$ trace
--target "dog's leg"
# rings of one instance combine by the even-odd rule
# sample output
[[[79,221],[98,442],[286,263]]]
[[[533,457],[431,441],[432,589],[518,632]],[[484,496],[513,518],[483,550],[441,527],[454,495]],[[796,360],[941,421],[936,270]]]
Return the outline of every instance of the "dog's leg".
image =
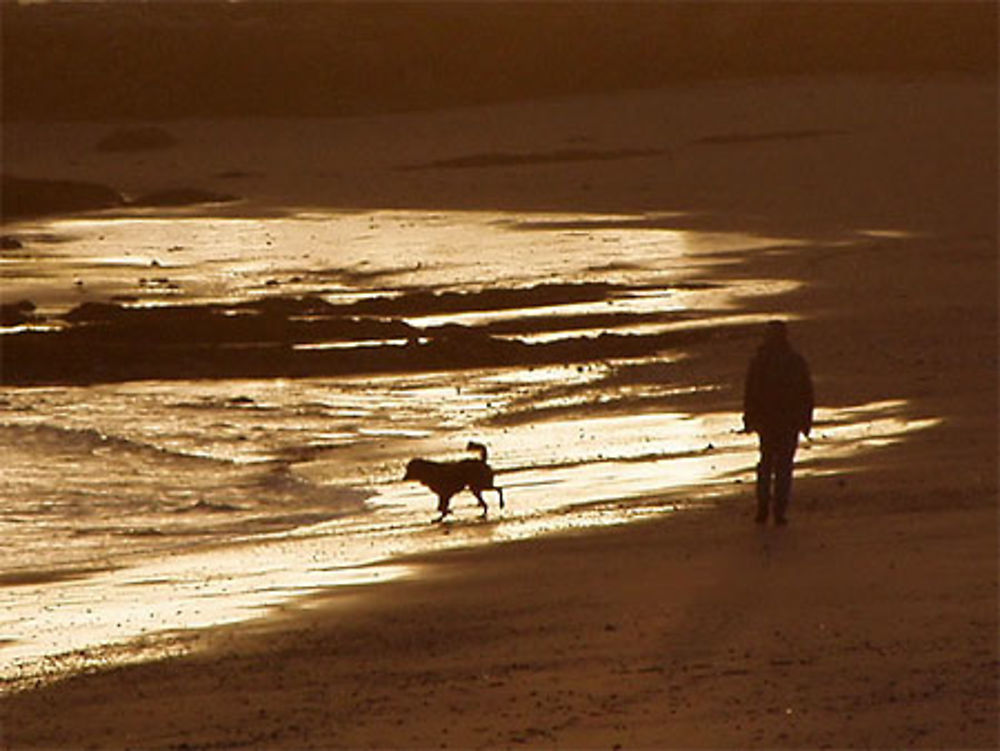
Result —
[[[486,518],[488,511],[488,507],[482,495],[482,490],[477,488],[470,488],[473,494],[476,498],[482,510],[481,518]]]
[[[438,506],[439,516],[432,521],[435,523],[440,522],[451,513],[449,508],[451,495],[443,495],[443,494],[439,496],[439,501]]]
[[[489,489],[495,490],[497,492],[499,499],[499,505],[500,509],[504,509],[505,505],[505,502],[502,488],[495,486],[491,485]]]

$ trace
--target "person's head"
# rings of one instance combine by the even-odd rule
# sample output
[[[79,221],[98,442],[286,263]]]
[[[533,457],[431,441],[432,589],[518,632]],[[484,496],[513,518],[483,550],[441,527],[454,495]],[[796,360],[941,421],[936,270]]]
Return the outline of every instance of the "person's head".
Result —
[[[785,322],[781,320],[774,319],[767,322],[765,329],[765,343],[770,344],[786,343],[788,338],[787,330],[787,326]]]

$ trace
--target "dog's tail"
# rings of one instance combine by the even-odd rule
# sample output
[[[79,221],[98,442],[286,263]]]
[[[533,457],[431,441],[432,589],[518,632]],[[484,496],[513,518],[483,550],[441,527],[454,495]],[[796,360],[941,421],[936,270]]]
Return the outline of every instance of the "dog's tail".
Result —
[[[480,460],[484,462],[487,460],[487,454],[488,456],[487,448],[484,444],[473,441],[469,441],[466,448],[469,451],[477,451],[480,456]]]

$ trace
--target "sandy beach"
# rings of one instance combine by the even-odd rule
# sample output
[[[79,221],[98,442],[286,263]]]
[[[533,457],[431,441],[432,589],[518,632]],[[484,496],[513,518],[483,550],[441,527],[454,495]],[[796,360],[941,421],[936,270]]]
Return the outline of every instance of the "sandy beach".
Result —
[[[3,230],[28,248],[6,253],[5,304],[25,296],[38,303],[38,321],[70,322],[64,329],[18,331],[4,342],[5,388],[90,387],[139,379],[358,377],[407,369],[452,374],[502,364],[604,364],[623,393],[668,374],[671,390],[581,411],[712,415],[730,442],[739,420],[742,375],[768,316],[789,318],[793,341],[810,361],[823,414],[854,415],[849,440],[821,420],[801,451],[788,528],[753,524],[752,459],[729,471],[717,447],[720,468],[706,481],[687,483],[665,475],[663,493],[644,490],[640,501],[663,511],[636,522],[384,559],[370,566],[406,568],[398,580],[326,588],[287,600],[264,616],[176,635],[186,646],[181,656],[97,665],[0,695],[0,747],[5,749],[660,748],[994,748],[1000,740],[998,717],[997,144],[996,70],[821,71],[800,75],[720,76],[628,90],[613,80],[600,91],[538,91],[526,101],[428,103],[420,112],[400,112],[396,99],[378,111],[304,117],[150,117],[174,142],[162,149],[109,155],[94,148],[121,120],[20,119],[4,123],[4,174],[109,186],[124,203],[82,220],[258,219],[349,211],[373,235],[382,212],[493,212],[483,226],[513,225],[519,243],[556,233],[580,244],[608,231],[655,233],[686,242],[684,275],[670,279],[670,292],[693,290],[704,326],[575,341],[570,346],[502,341],[508,321],[468,323],[459,345],[434,345],[440,323],[400,324],[398,311],[379,307],[346,338],[402,337],[405,343],[355,357],[291,348],[321,340],[302,320],[318,328],[358,310],[300,307],[315,270],[272,272],[283,302],[269,310],[257,288],[238,289],[239,299],[267,324],[250,330],[208,326],[228,309],[176,267],[152,273],[179,279],[179,292],[83,263],[52,277],[32,274],[28,254],[75,241],[71,231],[53,241],[37,228],[63,215],[16,216]],[[406,315],[466,312],[509,291],[466,281],[462,294],[420,277],[392,299]],[[179,186],[239,200],[152,209],[129,201]],[[205,344],[258,342],[264,330],[281,332],[273,355],[198,359]],[[589,283],[566,287],[586,303],[619,292]],[[539,309],[563,289],[518,285]],[[664,313],[641,310],[629,323],[681,325]],[[511,416],[472,424],[501,441]],[[603,483],[601,463],[580,464],[586,482]],[[489,356],[470,357],[469,342],[494,341]],[[608,277],[630,270],[617,258],[606,266]],[[404,340],[430,339],[417,358]],[[614,357],[656,364],[626,369]],[[551,447],[537,435],[521,451]],[[140,321],[128,308],[152,302]],[[477,534],[464,520],[453,534]],[[690,508],[671,513],[679,494]],[[891,421],[892,432],[864,428]],[[104,345],[124,355],[110,363]]]
[[[753,529],[742,512],[714,513],[594,535],[571,536],[421,560],[422,575],[414,581],[346,592],[305,603],[266,623],[213,635],[214,650],[202,656],[74,679],[51,689],[8,700],[6,741],[10,748],[376,748],[693,748],[991,747],[996,739],[996,640],[995,512],[984,499],[979,508],[892,513],[869,508],[899,491],[865,478],[865,511],[798,513],[790,530]]]

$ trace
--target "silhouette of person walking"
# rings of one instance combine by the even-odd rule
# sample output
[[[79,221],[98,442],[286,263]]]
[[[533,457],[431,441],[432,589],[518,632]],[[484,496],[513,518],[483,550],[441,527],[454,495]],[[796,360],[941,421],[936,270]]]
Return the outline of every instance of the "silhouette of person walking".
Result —
[[[808,436],[811,430],[814,404],[813,385],[807,361],[789,344],[785,322],[776,320],[768,322],[764,339],[750,363],[746,377],[744,393],[744,431],[757,433],[759,437],[760,460],[757,469],[756,495],[757,499],[756,523],[767,523],[772,504],[775,523],[781,525],[787,523],[786,514],[791,492],[793,464],[799,433]]]

